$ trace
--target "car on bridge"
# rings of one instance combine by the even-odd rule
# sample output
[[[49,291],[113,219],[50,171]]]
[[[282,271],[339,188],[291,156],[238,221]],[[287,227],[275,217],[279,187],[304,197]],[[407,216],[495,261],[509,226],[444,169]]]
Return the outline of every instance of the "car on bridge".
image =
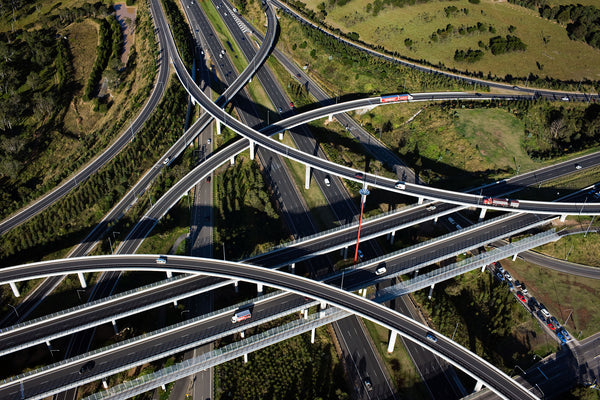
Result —
[[[379,268],[375,271],[376,276],[377,275],[381,275],[386,273],[387,271],[388,270],[384,267],[381,267]]]
[[[95,364],[95,361],[91,360],[90,360],[87,362],[80,368],[79,373],[81,375],[82,375],[90,371],[94,368]]]
[[[523,294],[520,291],[516,293],[517,297],[523,302],[526,303],[527,301]]]
[[[161,256],[157,258],[156,261],[157,264],[167,264],[167,258],[163,256]]]
[[[547,326],[552,330],[555,331],[556,329],[556,327],[549,318],[548,320],[547,318],[546,322]]]
[[[356,177],[354,178],[363,179],[364,175],[361,173],[357,173],[354,175]]]
[[[435,343],[437,342],[437,338],[433,333],[429,332],[426,334],[426,338],[431,341]]]

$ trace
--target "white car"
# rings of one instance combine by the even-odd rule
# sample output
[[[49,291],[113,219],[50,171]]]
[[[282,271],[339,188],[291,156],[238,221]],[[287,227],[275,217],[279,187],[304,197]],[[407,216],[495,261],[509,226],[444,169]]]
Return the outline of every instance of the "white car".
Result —
[[[569,97],[565,96],[560,99],[563,101],[569,101],[570,100]]]
[[[575,164],[575,168],[578,170],[582,169],[582,166],[579,164]]]
[[[378,268],[375,272],[376,275],[381,275],[386,273],[387,271],[385,267],[382,267]]]
[[[167,264],[167,260],[166,257],[161,257],[163,256],[159,257],[155,260],[157,264]]]
[[[325,185],[328,187],[330,187],[331,183],[328,177],[325,177],[324,180]]]

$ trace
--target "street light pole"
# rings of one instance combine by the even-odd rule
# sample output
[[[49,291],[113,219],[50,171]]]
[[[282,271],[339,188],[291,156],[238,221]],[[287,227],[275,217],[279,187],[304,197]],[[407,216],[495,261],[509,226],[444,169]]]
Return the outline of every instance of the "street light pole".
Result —
[[[222,242],[223,252],[223,260],[226,260],[225,249],[225,244],[226,243]]]
[[[15,313],[17,318],[20,318],[19,314],[17,310],[13,305],[9,304],[7,305],[9,306],[13,309]]]
[[[358,230],[356,246],[355,250],[354,263],[355,264],[356,264],[358,256],[359,246],[360,234],[363,216],[364,206],[366,200],[366,196],[371,192],[365,187],[358,192],[361,194],[361,210],[360,214]]]

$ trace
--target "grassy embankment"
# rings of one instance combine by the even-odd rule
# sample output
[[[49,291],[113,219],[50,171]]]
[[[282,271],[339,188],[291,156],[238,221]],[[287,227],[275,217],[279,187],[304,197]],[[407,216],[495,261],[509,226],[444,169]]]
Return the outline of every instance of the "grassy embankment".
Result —
[[[375,16],[365,12],[369,0],[351,1],[342,6],[327,7],[326,23],[345,32],[358,32],[361,40],[413,59],[423,59],[434,65],[441,63],[447,67],[460,70],[477,71],[502,77],[506,75],[525,77],[530,73],[565,80],[579,81],[581,77],[597,79],[600,51],[582,42],[570,40],[564,27],[540,17],[536,11],[505,2],[483,1],[479,4],[473,4],[466,1],[450,4],[442,2],[434,2],[398,8],[386,7]],[[516,35],[528,46],[525,52],[512,52],[500,55],[495,55],[486,50],[482,60],[472,63],[454,61],[455,49],[480,49],[479,40],[487,45],[492,36]],[[461,35],[457,32],[445,39],[431,40],[431,34],[451,24],[456,27],[476,25],[479,21],[495,28],[494,32],[473,33]],[[459,11],[448,17],[444,9],[452,5],[460,10],[467,9],[468,13]],[[307,6],[316,12],[320,0],[306,0]],[[406,38],[412,40],[412,46],[405,45]],[[509,26],[514,26],[517,30],[509,31]]]

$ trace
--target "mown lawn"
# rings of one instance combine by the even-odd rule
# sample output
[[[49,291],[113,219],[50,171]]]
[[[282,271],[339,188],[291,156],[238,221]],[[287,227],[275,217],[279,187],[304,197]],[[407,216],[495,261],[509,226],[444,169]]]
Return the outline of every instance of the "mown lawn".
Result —
[[[493,74],[502,77],[507,74],[524,77],[530,72],[543,77],[547,75],[564,80],[585,78],[596,79],[600,78],[600,51],[580,42],[570,40],[564,27],[539,17],[536,11],[505,2],[485,0],[476,5],[463,0],[454,2],[434,2],[399,8],[385,8],[375,17],[365,12],[369,0],[354,0],[341,7],[327,8],[326,23],[347,32],[358,32],[361,40],[414,59],[424,59],[433,64],[443,63],[447,67]],[[492,36],[517,35],[528,47],[525,53],[518,52],[495,56],[487,50],[482,60],[475,63],[455,62],[453,58],[456,49],[479,49],[478,42],[483,41],[486,45]],[[456,27],[476,25],[478,21],[494,26],[496,33],[487,32],[462,35],[456,34],[445,40],[441,40],[436,43],[431,41],[430,35],[438,29],[444,29],[449,23]],[[452,17],[447,17],[444,8],[450,6],[469,9],[468,14],[458,13]],[[306,0],[307,6],[315,11],[321,0]],[[414,42],[409,49],[404,43],[407,38]],[[512,34],[508,30],[510,24],[518,28]],[[536,66],[537,61],[543,66],[541,70]],[[591,0],[586,3],[598,4]]]

